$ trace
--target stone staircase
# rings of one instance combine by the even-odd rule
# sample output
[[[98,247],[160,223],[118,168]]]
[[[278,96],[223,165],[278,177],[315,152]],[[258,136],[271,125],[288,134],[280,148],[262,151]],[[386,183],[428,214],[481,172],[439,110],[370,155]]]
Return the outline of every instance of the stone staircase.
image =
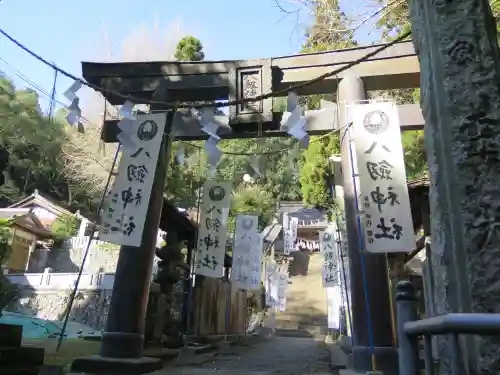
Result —
[[[322,275],[323,259],[320,253],[299,252],[292,253],[294,258],[289,267],[289,283],[286,294],[287,299],[285,312],[276,312],[276,326],[277,330],[276,335],[290,337],[318,337],[327,333],[327,301],[326,292],[322,285]],[[267,316],[263,323],[269,327],[271,317]]]

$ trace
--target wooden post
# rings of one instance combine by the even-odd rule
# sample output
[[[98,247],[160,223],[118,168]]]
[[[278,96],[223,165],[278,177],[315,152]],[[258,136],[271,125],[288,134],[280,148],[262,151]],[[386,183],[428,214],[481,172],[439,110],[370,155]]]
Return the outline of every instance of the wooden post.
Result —
[[[115,372],[127,374],[140,374],[161,369],[162,363],[161,359],[143,357],[145,318],[152,274],[152,269],[162,208],[164,190],[166,182],[166,174],[171,145],[171,132],[175,111],[170,111],[167,115],[165,130],[158,159],[140,247],[126,246],[121,246],[114,282],[111,301],[105,330],[102,336],[101,346],[99,355],[95,356],[75,359],[72,365],[72,372]],[[154,95],[154,101],[168,102],[167,89],[161,85]]]
[[[436,278],[434,296],[437,315],[452,312],[499,313],[500,269],[497,261],[500,238],[500,109],[500,59],[495,22],[487,0],[442,1],[410,0],[410,11],[414,45],[421,64],[421,104],[425,121],[425,134],[430,176],[430,195],[432,250],[431,262]],[[488,338],[475,337],[462,342],[461,353],[467,374],[498,374],[498,360],[499,342]],[[452,342],[440,339],[439,351],[441,363],[449,374]]]
[[[342,131],[340,137],[343,141],[341,146],[344,201],[348,243],[348,252],[350,272],[353,337],[354,346],[353,351],[353,363],[355,371],[362,372],[372,370],[372,364],[368,324],[368,315],[366,307],[361,263],[360,234],[358,230],[356,200],[349,146],[349,136]],[[365,269],[368,287],[370,316],[372,321],[372,333],[377,365],[377,369],[388,375],[397,374],[397,350],[393,346],[393,341],[391,333],[391,318],[388,288],[388,275],[385,254],[366,254],[365,259]],[[347,126],[347,120],[344,103],[363,100],[367,97],[362,79],[356,76],[348,75],[339,84],[340,126]]]

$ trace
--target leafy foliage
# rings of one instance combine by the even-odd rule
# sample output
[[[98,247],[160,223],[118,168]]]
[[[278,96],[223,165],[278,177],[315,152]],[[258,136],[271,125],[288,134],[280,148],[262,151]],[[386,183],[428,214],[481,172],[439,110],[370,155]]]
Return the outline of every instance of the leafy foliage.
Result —
[[[176,60],[183,61],[200,61],[204,59],[203,45],[198,39],[192,36],[186,36],[180,40],[178,44],[176,49],[175,56]]]
[[[231,200],[231,208],[232,218],[238,214],[259,214],[259,227],[261,229],[271,221],[275,210],[275,202],[271,194],[260,186],[255,185],[253,186],[239,186],[233,193]]]
[[[77,234],[80,221],[74,216],[64,215],[60,215],[62,216],[57,217],[51,226],[51,230],[57,237],[61,239],[65,239],[73,237]]]
[[[65,160],[62,154],[62,147],[70,142],[65,131],[66,127],[63,123],[45,117],[39,111],[37,94],[30,90],[17,90],[9,79],[5,77],[0,77],[0,143],[9,153],[9,165],[5,184],[0,187],[0,204],[7,205],[27,195],[37,188],[42,194],[50,197],[75,210],[80,209],[83,213],[87,213],[93,209],[96,197],[88,193],[89,185],[81,182],[77,184],[68,177]]]

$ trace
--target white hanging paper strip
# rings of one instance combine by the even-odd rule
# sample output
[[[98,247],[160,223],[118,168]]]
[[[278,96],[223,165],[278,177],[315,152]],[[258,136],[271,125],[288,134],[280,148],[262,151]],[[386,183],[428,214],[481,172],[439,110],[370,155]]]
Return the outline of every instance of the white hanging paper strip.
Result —
[[[301,139],[300,143],[300,147],[303,149],[307,149],[309,146],[310,140],[310,136],[306,133],[304,137]]]
[[[281,313],[286,311],[286,303],[287,299],[286,296],[286,292],[288,285],[288,274],[283,272],[279,272],[277,277],[278,285],[277,291],[278,297],[277,307]]]
[[[121,107],[119,111],[119,114],[125,118],[128,119],[135,119],[135,116],[133,116],[133,109],[135,105],[133,102],[127,100]]]
[[[217,147],[217,145],[219,141],[217,138],[211,137],[205,142],[204,147],[205,151],[207,155],[207,160],[209,165],[213,167],[216,167],[222,155],[222,153]]]
[[[294,92],[290,92],[288,96],[287,107],[287,112],[284,113],[281,122],[281,128],[286,130],[288,134],[300,141],[307,137],[308,137],[306,130],[305,132],[306,124],[306,120],[301,107],[298,103],[298,97]],[[304,147],[307,148],[309,143],[308,138],[304,143]]]
[[[294,252],[299,250],[298,249],[296,245],[297,236],[298,222],[298,218],[296,217],[289,217],[289,239],[290,245],[289,243],[290,248],[290,252]]]
[[[295,138],[299,140],[302,140],[307,134],[305,130],[306,121],[304,117],[299,117],[295,123],[290,127],[288,129],[287,133]]]
[[[235,236],[232,257],[231,279],[232,285],[238,289],[253,290],[260,288],[261,274],[261,269],[263,242],[263,238],[261,234],[258,230],[258,215],[236,215],[236,221]]]
[[[328,304],[327,303],[328,325],[328,329],[336,329],[336,330],[340,329],[340,312],[342,305],[342,295],[340,286],[335,286],[331,287],[326,287],[327,298]]]
[[[353,125],[355,152],[359,176],[360,203],[358,209],[363,211],[362,216],[365,250],[373,253],[406,252],[415,250],[416,244],[407,185],[400,128],[397,107],[395,103],[387,102],[347,105],[347,113]]]
[[[66,117],[67,122],[72,126],[77,125],[81,118],[81,110],[79,106],[79,99],[80,98],[76,97],[75,98],[72,102],[69,107],[68,106],[69,111]]]
[[[136,119],[124,118],[118,122],[118,126],[120,130],[124,133],[131,135],[134,133],[133,125],[135,120]]]
[[[166,118],[165,112],[148,115],[138,115],[133,125],[134,133],[132,140],[138,147],[134,153],[123,153],[121,157],[113,187],[108,194],[105,201],[105,208],[101,214],[100,235],[101,240],[115,244],[133,246],[137,247],[141,245],[143,229],[148,207],[158,157],[163,135]]]
[[[75,112],[71,111],[67,114],[66,119],[66,121],[71,125],[73,126],[78,123],[78,122],[80,118]]]
[[[216,177],[217,173],[217,168],[215,166],[209,165],[207,172],[207,176],[212,179],[214,179]]]
[[[227,182],[220,182],[213,180],[207,180],[203,187],[203,200],[201,210],[201,215],[200,226],[198,232],[198,241],[195,262],[195,272],[196,274],[214,278],[219,278],[223,276],[224,270],[224,260],[226,248],[227,232],[227,224],[230,204],[231,190],[231,183]]]
[[[261,174],[259,166],[260,162],[259,156],[252,156],[251,159],[251,165],[250,165],[254,172],[260,177],[264,176]]]
[[[214,109],[212,108],[204,108],[203,111],[200,121],[202,128],[201,130],[206,133],[212,138],[220,140],[221,139],[219,135],[217,133],[219,126],[218,124],[214,122]]]
[[[185,159],[185,150],[183,145],[182,144],[178,144],[178,146],[176,150],[175,157],[176,162],[180,165],[184,165],[186,160]]]
[[[335,235],[335,228],[332,226],[328,226],[325,231],[319,231],[320,246],[320,250],[323,255],[324,260],[323,271],[323,287],[328,287],[335,286],[339,285],[338,254],[337,243]]]
[[[290,218],[287,212],[283,213],[282,223],[283,241],[283,251],[284,255],[290,255],[292,245],[291,247],[290,229]]]
[[[72,102],[77,98],[76,95],[77,91],[81,89],[82,85],[82,82],[80,81],[74,81],[72,85],[65,91],[63,95],[68,99],[68,101]]]
[[[265,265],[265,275],[264,286],[266,293],[266,307],[272,307],[276,304],[278,299],[277,286],[277,269],[275,261],[268,261]]]
[[[129,154],[133,153],[137,150],[137,146],[135,142],[125,133],[122,132],[117,135],[117,140],[120,142],[122,149],[121,151],[124,153],[128,153]]]
[[[118,122],[118,126],[121,131],[117,136],[118,141],[123,145],[123,151],[130,153],[136,152],[137,146],[133,139],[136,130],[134,127],[135,120],[128,118],[124,118]]]

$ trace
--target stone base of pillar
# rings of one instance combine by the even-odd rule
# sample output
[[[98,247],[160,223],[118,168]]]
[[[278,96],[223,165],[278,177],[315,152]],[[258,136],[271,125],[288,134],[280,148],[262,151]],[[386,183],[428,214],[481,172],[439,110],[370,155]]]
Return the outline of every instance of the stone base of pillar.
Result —
[[[139,375],[159,370],[162,368],[162,360],[157,358],[144,357],[136,358],[115,358],[103,357],[99,355],[94,356],[75,358],[71,367],[71,372],[76,373],[110,374]]]
[[[226,340],[224,340],[218,344],[218,353],[222,355],[231,355],[235,353],[234,349],[232,347],[231,343]]]
[[[376,370],[381,372],[385,375],[399,375],[398,362],[398,352],[396,348],[388,347],[375,347]],[[372,352],[370,347],[353,346],[352,351],[352,365],[355,372],[364,373],[372,370]]]

